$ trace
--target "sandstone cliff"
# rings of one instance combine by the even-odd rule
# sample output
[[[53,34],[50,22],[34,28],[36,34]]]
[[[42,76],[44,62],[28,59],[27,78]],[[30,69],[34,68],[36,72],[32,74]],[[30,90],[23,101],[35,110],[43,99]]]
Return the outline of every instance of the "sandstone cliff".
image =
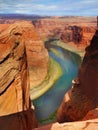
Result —
[[[57,117],[57,121],[62,122],[60,123],[56,122],[56,123],[51,124],[34,129],[35,130],[74,130],[97,130],[98,128],[98,87],[97,89],[98,82],[97,78],[98,70],[97,68],[98,64],[98,30],[97,30],[90,44],[86,49],[86,53],[84,57],[83,62],[80,68],[79,73],[77,78],[72,81],[73,85],[71,89],[66,93],[62,103],[58,110]],[[72,122],[73,120],[75,122]],[[78,120],[77,122],[75,121]],[[70,120],[71,122],[69,122]],[[67,122],[69,123],[66,123]]]
[[[26,50],[38,53],[38,52],[35,51],[35,45],[34,48],[29,48],[29,44],[32,44],[35,40],[35,44],[38,39],[40,42],[40,38],[37,35],[32,24],[25,22],[20,22],[18,23],[13,24],[10,26],[5,28],[3,32],[0,33],[0,129],[3,130],[7,129],[7,128],[11,130],[17,130],[17,128],[25,130],[31,130],[31,129],[36,127],[37,125],[37,121],[35,116],[34,109],[31,108],[31,103],[29,91],[30,91],[29,79],[28,70],[28,64],[31,65],[31,61],[30,63],[29,61],[27,65],[27,59]],[[45,52],[47,57],[48,57],[48,54],[43,44],[39,42],[38,45],[42,44],[41,45],[39,50],[39,54],[40,54],[42,50],[42,53]],[[34,62],[37,64],[38,62],[39,61]],[[29,55],[28,53],[28,57],[29,59]],[[17,116],[17,120],[15,120],[16,118]],[[10,125],[11,123],[13,124],[12,125]],[[12,119],[13,121],[13,123],[12,123]],[[3,124],[7,123],[6,124],[6,125]],[[48,64],[48,59],[47,62]]]
[[[66,17],[62,18],[58,18],[42,19],[33,21],[34,24],[39,34],[42,39],[59,39],[63,42],[66,43],[70,43],[70,46],[74,44],[75,44],[79,47],[82,47],[83,49],[87,46],[89,45],[90,41],[91,40],[94,33],[95,33],[96,25],[96,18],[94,17]]]
[[[52,17],[48,18],[38,19],[32,21],[35,27],[41,38],[41,39],[45,40],[50,39],[55,39],[55,38],[60,40],[65,43],[69,43],[70,46],[73,46],[75,44],[77,48],[83,49],[87,46],[88,46],[93,35],[95,31],[96,27],[96,17]],[[0,23],[3,24],[3,23],[6,24],[10,24],[15,22],[16,21],[20,21],[17,19],[0,19]]]
[[[47,50],[45,48],[43,43],[35,30],[33,24],[32,26],[31,22],[22,21],[20,22],[15,22],[17,23],[10,25],[12,24],[1,24],[0,27],[1,27],[0,30],[1,34],[5,29],[5,33],[8,33],[12,31],[10,30],[15,30],[16,36],[19,33],[21,33],[23,39],[25,40],[27,52],[28,62],[30,77],[30,84],[31,88],[39,84],[43,81],[47,74],[48,70],[48,64],[49,58]],[[6,32],[7,27],[8,28],[8,26],[10,31],[8,32]]]
[[[84,57],[83,62],[81,66],[79,71],[78,78],[77,78],[72,81],[73,85],[71,89],[66,93],[62,103],[59,108],[58,110],[57,117],[57,121],[61,122],[59,123],[57,122],[55,123],[40,127],[34,130],[73,130],[97,130],[98,128],[98,86],[98,79],[97,81],[98,73],[98,34],[98,29],[91,41],[90,45],[86,48],[86,53]],[[78,120],[77,122],[75,121]],[[73,121],[75,122],[72,122]],[[67,122],[69,123],[66,123]]]
[[[63,123],[61,124],[57,123],[51,124],[41,127],[34,129],[35,130],[97,130],[98,128],[98,119],[94,119],[92,120],[83,121],[75,122]]]
[[[64,42],[67,43],[72,42],[78,45],[79,47],[80,44],[84,45],[84,47],[88,46],[93,35],[95,31],[95,28],[94,27],[82,26],[78,26],[74,25],[76,26],[70,26],[64,30],[64,31],[61,35],[60,39]]]
[[[79,70],[77,81],[76,78],[73,82],[73,85],[71,90],[70,90],[66,93],[63,101],[59,109],[58,110],[57,119],[59,122],[74,121],[78,120],[82,120],[89,111],[96,108],[98,104],[98,82],[97,78],[98,74],[98,40],[98,30],[97,30],[94,36],[91,41],[90,45],[86,48],[86,53],[84,57],[83,62]]]

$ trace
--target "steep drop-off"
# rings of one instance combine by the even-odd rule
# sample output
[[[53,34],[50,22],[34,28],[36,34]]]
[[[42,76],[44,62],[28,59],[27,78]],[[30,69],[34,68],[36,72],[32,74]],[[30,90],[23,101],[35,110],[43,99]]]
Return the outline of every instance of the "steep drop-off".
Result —
[[[73,85],[71,89],[66,93],[62,103],[59,108],[58,110],[57,117],[57,121],[61,122],[59,123],[55,123],[40,127],[34,130],[73,130],[97,130],[98,128],[98,30],[97,30],[91,41],[90,45],[86,48],[86,53],[83,60],[82,64],[79,70],[78,77],[72,81]],[[77,123],[76,121],[77,119]],[[72,122],[73,121],[75,122]],[[66,123],[67,122],[69,123]]]
[[[97,30],[91,41],[90,45],[86,48],[86,53],[83,60],[82,64],[79,70],[78,76],[79,77],[74,80],[73,79],[73,84],[72,89],[68,91],[65,95],[64,99],[61,105],[58,110],[57,119],[59,122],[74,121],[78,120],[82,120],[87,113],[91,110],[96,108],[98,105],[98,30]]]
[[[41,83],[46,76],[48,71],[49,59],[48,53],[44,46],[44,45],[34,28],[34,26],[30,23],[32,22],[29,22],[23,21],[18,23],[18,22],[13,25],[9,24],[2,24],[0,25],[1,27],[0,32],[4,31],[5,30],[6,35],[10,35],[9,34],[13,29],[18,37],[18,33],[20,33],[22,37],[23,40],[25,41],[27,53],[28,62],[30,77],[30,84],[31,88],[32,88],[37,85]],[[6,32],[6,30],[9,26],[8,32]],[[8,36],[4,36],[6,37]]]
[[[33,21],[34,24],[40,36],[43,40],[52,39],[58,39],[65,43],[65,44],[68,43],[70,47],[71,46],[75,45],[79,50],[79,48],[81,49],[85,49],[85,47],[89,45],[90,41],[91,40],[94,33],[95,33],[96,25],[96,18],[94,17],[67,17],[61,18],[63,17],[57,17],[59,18],[42,19]]]
[[[9,129],[12,130],[17,130],[17,128],[25,130],[30,130],[35,127],[37,126],[37,122],[34,111],[33,107],[31,103],[29,91],[30,91],[29,78],[28,69],[28,64],[30,65],[31,65],[30,62],[27,64],[27,60],[26,49],[27,46],[28,52],[29,52],[28,46],[27,45],[32,43],[37,39],[39,40],[37,35],[34,30],[34,28],[32,25],[32,24],[25,22],[21,22],[13,24],[12,25],[4,30],[0,35],[0,129],[3,130]],[[41,48],[43,53],[43,51],[44,47],[42,43],[42,45]],[[32,51],[36,48],[34,47],[33,49],[31,46]],[[45,50],[46,53],[48,57],[48,54],[46,50]],[[47,63],[48,65],[48,61],[47,59]],[[12,121],[12,119],[13,120],[13,124]],[[3,124],[6,123],[6,125]],[[16,119],[17,117],[17,121]]]

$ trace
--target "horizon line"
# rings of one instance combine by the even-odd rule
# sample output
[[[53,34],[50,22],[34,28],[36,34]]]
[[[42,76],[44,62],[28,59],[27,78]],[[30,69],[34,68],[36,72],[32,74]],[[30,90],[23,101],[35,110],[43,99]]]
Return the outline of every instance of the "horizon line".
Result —
[[[0,15],[21,15],[34,16],[32,15],[40,16],[53,17],[64,17],[71,16],[69,17],[73,16],[72,17],[74,16],[81,17],[79,16],[83,17],[81,16],[86,17],[97,17],[98,15],[70,15],[72,14],[68,15],[67,14],[63,15],[55,15],[41,14],[35,14],[31,13],[33,14],[29,13],[31,14],[19,13],[0,13]]]

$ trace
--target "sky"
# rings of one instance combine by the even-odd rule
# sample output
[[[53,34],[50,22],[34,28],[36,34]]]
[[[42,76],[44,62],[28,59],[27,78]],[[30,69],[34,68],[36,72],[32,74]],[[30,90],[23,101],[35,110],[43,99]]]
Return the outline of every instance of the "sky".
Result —
[[[0,14],[30,14],[42,15],[53,16],[67,16],[65,15],[69,16],[71,15],[72,16],[94,16],[98,15],[98,0],[0,0]]]

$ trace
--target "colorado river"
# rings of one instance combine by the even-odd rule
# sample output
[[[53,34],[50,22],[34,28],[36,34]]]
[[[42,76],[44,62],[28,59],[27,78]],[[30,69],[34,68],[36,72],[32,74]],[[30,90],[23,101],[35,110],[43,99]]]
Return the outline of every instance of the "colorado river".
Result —
[[[77,75],[78,69],[80,65],[81,61],[81,57],[76,54],[62,48],[57,46],[51,45],[51,47],[49,49],[49,55],[55,60],[59,63],[62,69],[63,73],[62,75],[48,91],[44,94],[35,100],[33,102],[36,108],[35,111],[36,109],[36,114],[38,119],[40,120],[44,120],[50,117],[50,115],[56,111],[62,100],[64,96],[64,95],[66,92],[71,86],[72,79],[76,77]],[[50,121],[52,120],[51,118]]]

